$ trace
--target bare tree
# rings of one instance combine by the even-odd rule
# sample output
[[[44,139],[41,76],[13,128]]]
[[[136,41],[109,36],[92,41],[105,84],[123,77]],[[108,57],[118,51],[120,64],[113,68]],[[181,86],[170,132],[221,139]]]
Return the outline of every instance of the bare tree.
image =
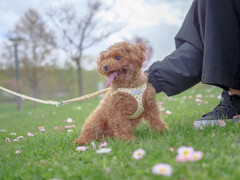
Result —
[[[14,31],[12,33],[17,34],[15,35],[23,39],[21,43],[19,43],[19,58],[21,62],[21,68],[25,71],[24,73],[30,85],[33,92],[33,97],[39,97],[39,80],[43,78],[45,74],[46,69],[50,68],[54,63],[53,57],[51,55],[53,51],[55,46],[55,42],[53,34],[49,31],[45,23],[42,19],[40,15],[37,11],[33,9],[29,9],[20,19],[16,24]],[[37,104],[34,105],[37,107]]]
[[[64,5],[57,9],[52,9],[48,12],[49,16],[52,20],[55,29],[55,33],[58,34],[59,39],[58,46],[67,52],[70,56],[70,57],[75,63],[77,67],[78,85],[78,92],[80,96],[83,95],[83,89],[82,70],[81,63],[83,56],[83,52],[97,43],[103,40],[113,33],[117,31],[120,27],[116,25],[108,24],[98,17],[99,14],[105,10],[103,3],[99,0],[87,0],[87,8],[83,10],[85,10],[85,14],[80,13],[76,11],[73,5]]]

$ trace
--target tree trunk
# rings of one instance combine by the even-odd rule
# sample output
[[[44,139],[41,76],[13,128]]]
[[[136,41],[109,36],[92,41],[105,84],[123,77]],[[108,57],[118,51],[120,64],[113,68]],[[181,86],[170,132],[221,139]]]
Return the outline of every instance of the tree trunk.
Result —
[[[34,98],[38,98],[39,94],[38,86],[38,82],[36,81],[34,81],[32,88],[33,92],[33,96]],[[35,102],[34,103],[35,108],[38,108],[38,104],[39,103]]]
[[[80,62],[80,60],[78,60],[76,61],[77,65],[77,74],[78,78],[77,76],[78,82],[78,92],[79,96],[82,96],[84,92],[83,91],[83,87],[82,74],[82,70]]]

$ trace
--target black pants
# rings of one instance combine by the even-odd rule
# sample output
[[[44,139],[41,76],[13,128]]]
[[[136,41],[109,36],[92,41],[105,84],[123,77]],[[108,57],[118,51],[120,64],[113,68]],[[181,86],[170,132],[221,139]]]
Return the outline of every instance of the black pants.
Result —
[[[240,0],[195,0],[192,5],[188,13],[180,30],[175,38],[176,50],[171,54],[161,61],[156,62],[146,71],[149,75],[149,80],[158,92],[164,91],[168,96],[177,94],[189,88],[202,80],[202,83],[215,85],[225,89],[231,88],[240,90]]]

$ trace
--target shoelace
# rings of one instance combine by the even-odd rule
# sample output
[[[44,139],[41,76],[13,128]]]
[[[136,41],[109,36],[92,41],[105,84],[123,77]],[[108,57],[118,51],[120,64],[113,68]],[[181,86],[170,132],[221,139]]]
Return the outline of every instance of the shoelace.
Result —
[[[227,113],[224,115],[228,115],[226,114],[232,111],[233,112],[234,112],[238,111],[238,107],[235,105],[236,104],[232,102],[232,98],[230,95],[229,98],[225,96],[225,98],[223,95],[223,98],[217,106],[210,112],[202,116],[204,117],[215,112],[223,115],[224,114],[223,112]]]

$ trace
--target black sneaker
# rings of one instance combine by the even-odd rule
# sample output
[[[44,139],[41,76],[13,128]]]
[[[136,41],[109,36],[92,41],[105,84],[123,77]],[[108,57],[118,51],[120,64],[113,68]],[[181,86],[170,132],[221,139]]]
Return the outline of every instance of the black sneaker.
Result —
[[[194,127],[199,129],[203,129],[205,125],[206,126],[211,126],[218,125],[222,126],[226,124],[225,123],[226,121],[230,121],[232,122],[236,121],[240,122],[240,120],[234,117],[235,116],[240,115],[240,96],[236,95],[230,95],[229,96],[228,91],[224,90],[222,93],[222,97],[220,103],[211,111],[204,115],[200,118],[195,121],[194,122]]]

